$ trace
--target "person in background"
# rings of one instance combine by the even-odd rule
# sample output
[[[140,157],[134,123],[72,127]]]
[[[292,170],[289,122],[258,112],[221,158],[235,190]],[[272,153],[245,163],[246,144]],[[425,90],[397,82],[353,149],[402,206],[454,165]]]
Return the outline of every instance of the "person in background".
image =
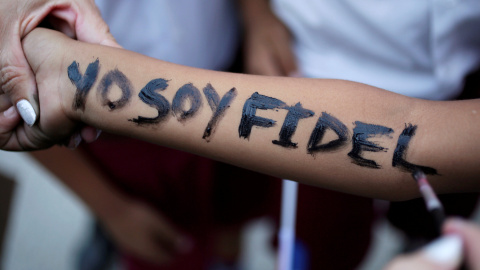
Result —
[[[95,143],[80,145],[80,152],[58,147],[32,155],[53,172],[85,202],[98,220],[80,258],[79,269],[103,269],[119,252],[121,261],[127,269],[237,269],[241,243],[241,230],[246,221],[269,212],[271,178],[235,167],[196,156],[128,138],[103,133]],[[217,0],[205,2],[187,0],[171,1],[158,1],[100,0],[95,3],[118,45],[112,40],[109,45],[119,46],[156,58],[179,64],[207,69],[236,71],[238,64],[236,58],[240,41],[238,18],[232,1]],[[65,6],[54,1],[36,1],[53,9],[45,22],[53,27],[65,29],[64,15],[78,7],[96,9],[91,3],[66,2]],[[81,25],[77,20],[74,24],[78,32],[69,34],[80,39]],[[87,38],[96,34],[93,29],[89,29],[89,34],[83,34]],[[254,184],[261,187],[252,191],[248,185]],[[79,18],[92,12],[78,13]],[[79,143],[78,135],[75,144]]]
[[[176,148],[223,160],[277,176],[363,196],[393,200],[405,200],[419,195],[418,187],[412,179],[411,172],[420,169],[429,174],[434,188],[439,193],[479,191],[478,173],[479,145],[474,135],[480,131],[478,110],[480,100],[450,101],[430,101],[411,98],[363,84],[341,80],[289,78],[244,75],[196,69],[173,64],[127,51],[75,41],[55,31],[38,28],[24,39],[23,45],[36,78],[43,118],[34,128],[19,124],[21,119],[15,112],[15,107],[5,102],[1,108],[0,121],[2,149],[23,151],[40,149],[62,141],[73,133],[83,123],[115,133],[127,134],[158,144]],[[335,121],[337,127],[363,127],[358,137],[361,142],[363,133],[371,134],[383,129],[393,135],[376,142],[387,148],[396,147],[395,153],[410,148],[407,154],[393,159],[388,153],[377,153],[372,161],[380,167],[374,168],[351,162],[344,147],[312,157],[300,149],[293,149],[269,142],[278,135],[279,128],[259,129],[249,141],[238,138],[238,131],[243,131],[244,118],[238,119],[239,115],[245,114],[244,105],[251,106],[253,100],[260,104],[281,101],[287,104],[299,104],[293,108],[281,106],[270,115],[276,119],[284,108],[297,111],[304,106],[316,112],[325,111],[319,119],[323,121]],[[202,85],[206,79],[221,89],[233,84],[238,91],[238,99],[231,103],[213,141],[204,142],[205,125],[213,114],[208,110],[200,110],[185,123],[180,118],[169,116],[164,123],[142,122],[152,109],[136,96],[145,93],[145,89],[130,89],[120,82],[121,89],[132,93],[129,106],[120,106],[118,100],[87,94],[86,101],[74,94],[80,91],[73,64],[78,63],[82,66],[92,62],[92,55],[102,60],[102,69],[93,83],[101,86],[96,91],[102,93],[105,79],[111,77],[112,71],[123,74],[134,85],[161,80],[158,76],[172,79],[173,90],[162,93],[167,100],[176,97],[185,84]],[[403,262],[420,267],[429,266],[455,270],[461,262],[461,255],[465,255],[468,265],[475,268],[479,250],[472,244],[477,242],[479,228],[462,221],[448,220],[443,227],[443,236],[415,255],[397,258],[393,265]],[[305,136],[311,133],[310,125],[317,121],[303,121],[295,131],[300,144],[305,145]],[[87,104],[85,110],[78,110],[71,104],[79,104]],[[363,98],[359,99],[350,94],[361,91]],[[316,147],[334,147],[332,143],[326,142]],[[382,124],[363,124],[355,119]],[[83,75],[89,80],[97,72]],[[136,121],[142,120],[141,126],[132,121],[132,114]],[[148,128],[147,123],[162,129]],[[336,131],[341,139],[344,131]],[[398,143],[391,138],[399,135]],[[413,134],[407,131],[413,128],[417,133]],[[0,101],[8,97],[0,94]],[[330,119],[329,115],[339,116]],[[119,104],[113,107],[108,104]],[[458,181],[460,173],[462,181]]]
[[[241,0],[245,31],[245,68],[247,72],[260,75],[342,79],[361,82],[412,97],[434,100],[454,99],[463,91],[480,91],[479,84],[464,87],[464,79],[480,65],[480,38],[474,34],[480,26],[480,6],[477,1],[443,1],[412,3],[398,0],[388,2],[344,0],[309,1],[277,0]],[[371,200],[310,187],[305,185],[299,185],[297,239],[306,245],[312,269],[323,267],[335,269],[352,269],[359,263],[368,247],[371,225],[374,217]],[[388,215],[390,221],[404,232],[408,238],[406,250],[412,250],[430,240],[436,235],[430,229],[433,225],[420,198],[412,201],[391,203]],[[477,203],[478,194],[441,195],[448,214],[466,217],[471,214]],[[337,243],[348,243],[352,236],[345,232],[358,236],[355,242],[335,249]],[[355,223],[355,231],[342,225]]]
[[[14,104],[15,102],[13,102]],[[15,101],[15,100],[14,100]]]

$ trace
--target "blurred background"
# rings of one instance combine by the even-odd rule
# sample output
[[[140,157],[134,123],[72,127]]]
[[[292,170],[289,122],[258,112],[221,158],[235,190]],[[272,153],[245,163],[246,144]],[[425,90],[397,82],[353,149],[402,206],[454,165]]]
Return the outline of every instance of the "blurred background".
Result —
[[[280,199],[280,179],[275,179],[173,150],[119,137],[103,134],[96,143],[81,146],[77,151],[55,149],[31,156],[24,153],[0,152],[0,250],[1,268],[8,270],[67,270],[142,269],[270,270],[275,268]],[[207,69],[265,75],[344,79],[361,82],[413,97],[436,100],[480,97],[480,72],[472,73],[480,64],[480,40],[472,32],[477,31],[480,19],[480,5],[474,1],[430,1],[326,0],[322,1],[280,0],[199,1],[191,0],[160,1],[98,0],[96,4],[119,44],[127,49],[170,62]],[[297,237],[295,244],[295,270],[318,269],[380,269],[396,254],[413,250],[434,238],[433,225],[421,199],[398,203],[391,203],[300,185],[298,190]],[[479,222],[478,194],[441,195],[447,214],[468,217]],[[165,264],[165,254],[173,261],[163,266],[152,265],[152,261]],[[59,19],[46,18],[46,25],[54,25]],[[54,174],[45,169],[37,160],[46,165]],[[226,89],[212,89],[223,94]]]
[[[8,270],[73,270],[78,269],[77,262],[81,248],[89,237],[90,227],[92,223],[92,216],[82,202],[47,171],[27,154],[0,151],[0,171],[2,176],[0,181],[1,201],[0,209],[2,245],[1,253],[1,269]],[[242,269],[255,270],[273,270],[275,266],[275,251],[270,243],[271,238],[274,233],[274,222],[267,218],[259,218],[248,223],[243,230],[242,235],[244,242],[241,253],[241,261]],[[357,269],[379,269],[395,255],[402,250],[404,241],[403,235],[383,219],[379,219],[372,228],[373,233],[373,242],[364,261]],[[113,263],[109,269],[123,269],[120,261]],[[477,210],[471,218],[480,223],[480,212]]]

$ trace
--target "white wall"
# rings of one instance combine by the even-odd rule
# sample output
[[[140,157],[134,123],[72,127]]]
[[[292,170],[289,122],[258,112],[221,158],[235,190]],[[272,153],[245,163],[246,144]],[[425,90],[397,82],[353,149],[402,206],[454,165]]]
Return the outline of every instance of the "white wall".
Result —
[[[67,270],[72,269],[78,247],[89,223],[90,217],[83,205],[63,186],[58,184],[56,180],[31,158],[26,154],[0,151],[0,171],[7,176],[16,180],[15,192],[6,233],[3,258],[1,264],[1,269],[10,270],[29,270],[33,269],[44,270]]]

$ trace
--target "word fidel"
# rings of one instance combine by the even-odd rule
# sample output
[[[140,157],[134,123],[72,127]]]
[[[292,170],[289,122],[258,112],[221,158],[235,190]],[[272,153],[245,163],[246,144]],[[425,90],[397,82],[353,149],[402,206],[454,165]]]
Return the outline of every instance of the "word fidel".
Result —
[[[246,100],[242,112],[242,116],[238,130],[240,138],[248,139],[254,126],[268,128],[276,125],[276,120],[262,117],[256,115],[257,110],[272,110],[285,109],[287,113],[280,131],[278,140],[273,140],[272,143],[286,148],[297,148],[297,143],[291,141],[300,120],[315,116],[314,112],[302,107],[301,103],[290,106],[278,99],[262,95],[256,92],[250,98]],[[128,120],[139,125],[157,124],[166,119],[171,110],[176,117],[178,121],[182,122],[195,116],[203,104],[200,91],[190,83],[184,85],[177,90],[171,105],[167,99],[157,92],[168,88],[168,80],[159,78],[151,80],[139,93],[140,100],[149,106],[156,109],[158,113],[156,117],[146,117],[140,116]],[[348,143],[349,133],[348,128],[339,120],[326,112],[322,112],[312,132],[307,145],[307,153],[314,155],[319,152],[335,151]],[[365,167],[377,169],[382,168],[375,161],[362,157],[362,153],[366,151],[373,152],[387,151],[387,149],[368,139],[380,136],[390,136],[395,131],[388,127],[356,121],[353,129],[352,144],[352,149],[348,154],[354,164]],[[97,92],[102,104],[113,111],[122,108],[130,101],[133,89],[129,79],[117,68],[106,73],[100,81]],[[79,64],[74,61],[68,68],[68,77],[77,88],[72,106],[76,110],[84,110],[87,95],[97,80],[100,66],[98,58],[95,62],[89,64],[83,76],[79,70]],[[218,124],[237,95],[237,91],[234,87],[221,98],[210,83],[202,90],[213,113],[202,137],[209,142]],[[398,138],[392,161],[392,166],[412,172],[418,169],[427,174],[437,174],[436,169],[411,163],[406,160],[406,154],[410,140],[415,134],[417,126],[408,123]],[[114,84],[121,88],[122,96],[114,102],[108,98],[108,93]],[[328,142],[321,143],[327,130],[331,130],[336,134],[337,138]],[[188,103],[190,108],[185,108]]]

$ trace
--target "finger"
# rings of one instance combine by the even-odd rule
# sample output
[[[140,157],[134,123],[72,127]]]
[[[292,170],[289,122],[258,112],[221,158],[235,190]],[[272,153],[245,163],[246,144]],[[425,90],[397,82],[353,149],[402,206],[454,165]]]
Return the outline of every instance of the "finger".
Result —
[[[174,228],[169,224],[165,221],[157,223],[156,232],[157,239],[166,250],[172,253],[176,253],[177,251],[177,242],[179,241],[180,237],[180,236]]]
[[[412,269],[433,270],[437,270],[442,269],[444,268],[438,268],[437,264],[433,264],[427,260],[426,260],[421,256],[416,254],[414,255],[405,255],[399,256],[397,257],[388,264],[384,269],[387,270],[401,270]]]
[[[87,143],[89,143],[93,142],[98,139],[98,138],[101,134],[102,131],[93,127],[89,126],[84,126],[81,130],[80,134],[82,139]]]
[[[80,13],[84,16],[77,19],[75,27],[76,35],[78,40],[86,42],[99,44],[114,47],[121,47],[116,41],[112,34],[111,34],[108,26],[101,16],[100,12],[96,5],[95,5],[94,1],[89,1],[89,4],[83,5],[79,7]]]
[[[101,132],[101,130],[95,128],[90,126],[85,126],[81,128],[80,132],[73,134],[65,145],[67,148],[71,149],[75,149],[80,145],[82,141],[85,141],[86,143],[90,143],[95,141],[100,136]]]
[[[60,31],[72,38],[75,38],[81,41],[91,43],[115,47],[120,47],[111,34],[107,25],[102,18],[100,12],[93,1],[79,1],[73,3],[71,6],[55,8],[49,13],[48,20],[55,29]]]
[[[10,40],[10,44],[5,45],[1,48],[2,52],[0,62],[1,69],[0,72],[0,83],[2,92],[9,97],[11,104],[16,104],[18,111],[26,123],[31,127],[36,121],[39,110],[37,96],[36,83],[34,75],[24,55],[19,36],[15,35],[7,39]]]
[[[463,243],[462,239],[459,235],[453,234],[449,234],[441,237],[432,242],[422,249],[421,254],[425,259],[435,264],[445,266],[445,269],[454,269],[460,266],[463,256]]]
[[[20,117],[16,110],[14,106],[11,106],[11,107],[4,111],[0,114],[1,119],[0,120],[1,121],[0,128],[0,133],[5,133],[12,130],[18,123],[20,119]]]
[[[14,149],[19,145],[12,138],[14,135],[14,131],[16,127],[19,123],[21,119],[14,106],[11,107],[4,111],[0,113],[0,142],[2,146],[2,149],[8,150],[9,149]]]
[[[477,225],[457,218],[453,218],[448,220],[445,225],[444,230],[447,233],[451,233],[456,234],[461,236],[464,243],[465,255],[467,263],[470,269],[479,270],[480,268],[480,229]]]
[[[175,229],[174,226],[169,223],[163,216],[159,215],[156,224],[156,232],[157,238],[165,250],[171,253],[180,253],[184,254],[189,252],[193,246],[192,242],[189,237],[184,236]]]
[[[261,48],[252,49],[251,55],[248,55],[247,63],[246,68],[248,73],[252,74],[268,76],[283,76],[287,75],[282,72],[270,51],[267,49]]]
[[[403,255],[396,258],[385,268],[389,270],[412,269],[443,269],[447,270],[451,269],[455,269],[460,266],[462,257],[462,239],[457,235],[445,235],[430,243],[420,250],[408,255]]]
[[[49,15],[47,19],[50,24],[52,28],[60,32],[73,39],[77,38],[76,37],[76,34],[73,26],[69,24],[69,22],[64,20],[59,17],[58,18],[59,11],[54,11],[53,14]],[[56,14],[56,16],[53,15]]]
[[[4,94],[0,94],[0,111],[5,111],[12,106],[12,104],[8,96]]]
[[[271,54],[267,54],[264,61],[259,61],[256,68],[257,70],[256,74],[268,76],[284,76],[288,75],[284,73],[279,65],[278,61]]]
[[[282,74],[285,74],[285,76],[289,76],[292,74],[298,73],[297,68],[296,59],[291,46],[291,41],[289,37],[285,37],[281,41],[273,43],[274,47],[273,53],[276,60],[279,65],[279,69],[281,70]]]
[[[66,147],[72,150],[76,149],[80,144],[82,141],[81,135],[79,133],[75,133],[70,137],[69,141],[66,145]]]

